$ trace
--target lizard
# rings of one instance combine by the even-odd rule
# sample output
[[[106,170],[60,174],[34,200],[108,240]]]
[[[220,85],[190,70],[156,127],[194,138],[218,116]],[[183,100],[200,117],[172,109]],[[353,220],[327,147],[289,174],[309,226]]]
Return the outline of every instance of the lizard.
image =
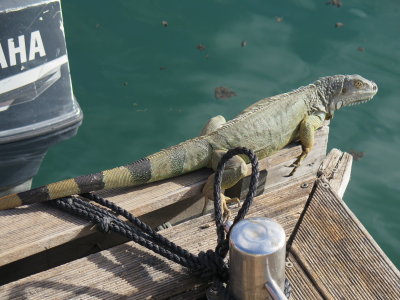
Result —
[[[226,121],[224,117],[218,116],[210,119],[199,136],[168,148],[126,165],[103,171],[60,181],[26,191],[0,197],[0,210],[16,207],[22,205],[45,201],[82,193],[92,192],[97,190],[140,185],[174,177],[206,167],[215,170],[221,157],[230,149],[237,147],[245,147],[253,150],[259,159],[267,157],[280,150],[293,141],[300,141],[303,150],[292,165],[293,169],[289,175],[293,174],[313,147],[315,131],[321,127],[326,119],[331,119],[335,111],[343,107],[365,102],[371,99],[378,92],[378,87],[374,82],[357,75],[335,75],[320,78],[313,83],[301,87],[290,92],[262,99],[250,106],[230,121]],[[235,156],[226,164],[222,179],[221,187],[222,191],[233,186],[247,174],[247,162],[245,157]],[[214,174],[210,174],[202,190],[206,203],[213,198]],[[238,199],[231,199],[221,194],[224,215],[229,214],[228,202],[238,202]]]

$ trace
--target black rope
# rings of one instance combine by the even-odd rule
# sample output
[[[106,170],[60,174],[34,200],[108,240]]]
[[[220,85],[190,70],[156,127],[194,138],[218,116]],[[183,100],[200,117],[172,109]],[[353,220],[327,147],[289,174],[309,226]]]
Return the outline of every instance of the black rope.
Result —
[[[99,230],[106,232],[112,231],[121,235],[181,265],[190,269],[195,269],[201,267],[199,260],[196,256],[192,254],[166,239],[141,221],[133,216],[128,212],[104,199],[91,194],[84,194],[89,199],[99,203],[103,202],[105,206],[111,209],[115,214],[101,208],[76,197],[72,196],[65,198],[54,200],[55,205],[63,209],[90,221],[99,226]],[[132,226],[117,217],[118,213],[132,222],[134,226]]]
[[[185,267],[204,280],[208,281],[212,280],[216,286],[224,289],[223,284],[229,282],[229,271],[228,266],[224,259],[229,251],[229,235],[234,225],[245,217],[249,209],[255,195],[257,188],[258,174],[259,176],[257,156],[250,150],[245,148],[236,148],[229,151],[224,155],[219,163],[215,174],[214,193],[214,200],[215,218],[217,233],[217,245],[215,250],[202,251],[196,256],[167,239],[124,209],[105,199],[90,193],[79,195],[104,207],[108,208],[108,210],[73,196],[53,200],[54,205],[62,209],[79,216],[97,225],[100,231],[105,232],[111,231],[121,235],[156,253]],[[252,168],[249,190],[245,200],[234,220],[228,233],[225,232],[222,216],[221,203],[221,183],[223,176],[223,170],[226,162],[236,155],[245,155],[249,158]],[[122,220],[117,216],[122,216],[131,223]],[[227,299],[231,298],[227,292]]]
[[[214,202],[215,218],[217,233],[217,241],[218,243],[215,251],[224,259],[229,249],[229,235],[234,225],[245,217],[251,205],[257,189],[258,177],[259,177],[258,160],[253,151],[245,148],[240,147],[228,151],[221,159],[218,165],[215,173],[214,194]],[[221,206],[221,185],[225,163],[234,156],[242,154],[247,155],[251,163],[252,170],[248,192],[243,204],[230,227],[229,233],[225,235],[225,231],[222,217]]]

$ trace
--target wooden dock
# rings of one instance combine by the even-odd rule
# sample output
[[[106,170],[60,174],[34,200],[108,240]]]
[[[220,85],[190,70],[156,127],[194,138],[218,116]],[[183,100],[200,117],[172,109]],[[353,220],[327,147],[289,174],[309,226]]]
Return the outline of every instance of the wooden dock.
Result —
[[[291,171],[288,167],[301,150],[299,145],[291,145],[273,156],[260,161],[262,183],[247,217],[267,216],[274,219],[282,225],[289,237],[309,197],[310,202],[290,251],[287,275],[293,286],[292,299],[400,299],[400,273],[341,199],[350,177],[352,156],[335,149],[325,156],[329,126],[324,126],[318,133],[315,147],[294,176],[285,177]],[[189,275],[186,269],[134,243],[110,233],[106,234],[98,231],[89,223],[44,203],[0,212],[0,299],[203,299],[207,284]],[[178,178],[142,187],[99,192],[100,195],[116,203],[155,227],[168,221],[174,226],[161,231],[162,235],[193,253],[213,249],[216,245],[215,225],[210,214],[200,217],[203,204],[200,198],[200,191],[210,171],[202,170]],[[229,193],[244,195],[246,187],[246,178]]]

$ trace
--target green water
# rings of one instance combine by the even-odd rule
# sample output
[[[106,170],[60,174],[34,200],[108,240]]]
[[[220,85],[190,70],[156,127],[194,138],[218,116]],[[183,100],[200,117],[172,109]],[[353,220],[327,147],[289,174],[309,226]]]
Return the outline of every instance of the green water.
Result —
[[[117,1],[63,1],[64,20],[74,91],[85,114],[84,122],[77,137],[51,148],[35,181],[36,186],[125,164],[161,149],[197,135],[208,118],[220,114],[230,118],[255,101],[264,97],[291,90],[325,75],[357,73],[376,82],[380,91],[372,102],[338,111],[331,124],[329,149],[335,147],[345,151],[356,150],[364,153],[364,157],[353,164],[352,179],[344,197],[345,201],[396,265],[400,267],[400,183],[400,135],[399,72],[400,60],[400,5],[398,1],[347,1],[339,8],[325,4],[326,0],[258,1]],[[238,95],[225,101],[214,99],[214,88],[222,85],[233,90]],[[199,43],[207,47],[202,51],[196,48]],[[168,28],[161,25],[163,19],[169,23]],[[337,22],[345,23],[343,27],[335,28]],[[275,17],[283,17],[283,22],[277,22]],[[244,39],[248,45],[240,47]]]

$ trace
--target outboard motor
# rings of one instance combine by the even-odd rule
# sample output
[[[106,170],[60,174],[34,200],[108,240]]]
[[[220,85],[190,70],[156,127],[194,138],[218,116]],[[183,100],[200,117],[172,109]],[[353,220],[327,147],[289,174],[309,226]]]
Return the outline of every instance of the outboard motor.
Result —
[[[30,189],[32,177],[36,175],[48,148],[52,145],[75,135],[82,120],[82,112],[73,95],[71,83],[60,2],[59,0],[0,0],[0,7],[0,182],[0,196]]]

